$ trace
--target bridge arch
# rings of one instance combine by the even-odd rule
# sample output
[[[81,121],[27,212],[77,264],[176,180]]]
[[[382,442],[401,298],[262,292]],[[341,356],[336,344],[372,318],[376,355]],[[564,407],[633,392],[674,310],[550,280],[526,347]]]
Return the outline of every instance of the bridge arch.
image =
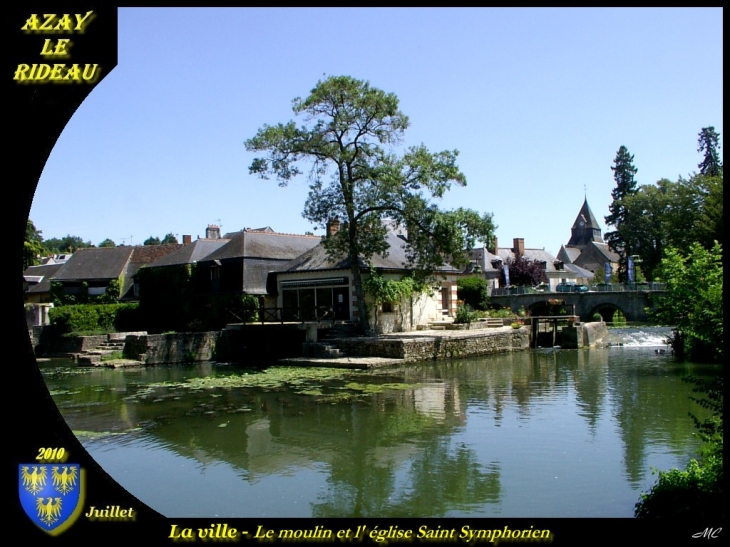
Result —
[[[612,323],[614,320],[614,316],[616,312],[620,312],[621,317],[625,319],[626,315],[625,311],[615,304],[609,302],[605,302],[593,307],[589,313],[589,317],[591,318],[597,313],[601,315],[603,321],[607,323]]]

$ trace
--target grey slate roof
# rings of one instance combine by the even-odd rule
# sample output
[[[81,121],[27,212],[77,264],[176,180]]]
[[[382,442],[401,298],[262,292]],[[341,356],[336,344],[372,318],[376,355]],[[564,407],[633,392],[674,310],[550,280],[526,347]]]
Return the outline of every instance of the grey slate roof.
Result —
[[[54,275],[52,281],[108,281],[119,278],[123,274],[124,284],[121,290],[121,298],[125,297],[132,287],[134,282],[133,277],[141,267],[157,260],[181,247],[180,243],[172,245],[134,246],[95,248],[87,248],[76,251],[71,257]]]
[[[232,235],[230,241],[198,262],[207,262],[215,260],[225,260],[239,258],[252,258],[282,260],[288,261],[307,251],[321,242],[320,236],[311,236],[288,234],[264,231],[242,231]]]
[[[559,260],[561,260],[566,264],[570,264],[574,262],[581,255],[581,250],[575,247],[569,247],[562,245],[560,250],[557,256]]]
[[[148,265],[148,267],[158,267],[188,264],[192,264],[204,259],[209,255],[219,249],[231,240],[222,238],[220,239],[199,239],[174,251],[155,261]]]
[[[73,255],[53,277],[55,281],[107,280],[118,278],[125,270],[135,248],[131,246],[123,247],[87,248],[77,250]]]
[[[565,264],[565,270],[575,273],[578,277],[588,279],[592,279],[596,276],[594,273],[588,270],[574,264]]]
[[[350,269],[349,259],[345,256],[333,259],[329,257],[323,243],[299,256],[284,266],[279,272],[296,272],[330,270]],[[386,235],[389,250],[387,256],[375,255],[371,258],[371,265],[376,268],[381,268],[385,270],[406,270],[406,244],[396,231],[389,229]],[[437,271],[445,273],[449,272],[455,273],[459,271],[447,265]],[[359,258],[360,268],[368,267],[363,260]]]
[[[497,249],[497,255],[489,252],[485,247],[472,249],[472,258],[477,261],[480,265],[483,263],[482,269],[486,273],[492,273],[494,274],[499,272],[499,268],[495,268],[492,264],[493,261],[500,260],[504,266],[508,259],[515,259],[515,252],[510,248],[503,248],[501,247]],[[525,248],[523,256],[528,259],[539,262],[546,262],[546,272],[557,272],[554,263],[557,259],[550,253],[542,249],[537,249]]]
[[[23,274],[25,279],[29,282],[28,291],[30,293],[46,293],[50,292],[50,281],[52,277],[65,264],[61,263],[51,263],[43,265],[31,266],[26,269]],[[35,280],[41,278],[37,281]]]

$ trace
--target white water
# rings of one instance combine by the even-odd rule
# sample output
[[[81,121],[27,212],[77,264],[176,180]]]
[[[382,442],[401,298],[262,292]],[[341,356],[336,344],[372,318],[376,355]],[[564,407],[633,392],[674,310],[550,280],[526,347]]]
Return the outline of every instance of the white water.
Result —
[[[609,346],[642,347],[657,346],[669,350],[669,346],[667,340],[671,333],[671,327],[625,327],[623,328],[609,328],[606,340]]]

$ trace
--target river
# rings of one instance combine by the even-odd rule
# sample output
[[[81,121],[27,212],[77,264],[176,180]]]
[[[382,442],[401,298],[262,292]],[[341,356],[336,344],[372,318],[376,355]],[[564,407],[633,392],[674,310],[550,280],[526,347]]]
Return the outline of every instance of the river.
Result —
[[[664,343],[668,329],[612,329],[612,347],[574,350],[544,349],[370,371],[271,367],[260,371],[213,363],[133,369],[83,369],[64,359],[38,363],[59,411],[87,451],[119,483],[142,502],[168,517],[632,517],[635,502],[657,480],[651,468],[683,467],[699,448],[689,411],[701,415],[703,410],[689,399],[692,385],[680,380],[686,374],[708,376],[717,368],[674,360]]]

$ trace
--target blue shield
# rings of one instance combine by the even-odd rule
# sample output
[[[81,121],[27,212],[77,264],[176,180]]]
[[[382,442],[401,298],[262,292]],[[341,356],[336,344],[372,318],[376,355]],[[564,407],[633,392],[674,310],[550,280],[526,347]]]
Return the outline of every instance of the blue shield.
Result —
[[[26,514],[37,526],[52,535],[57,535],[69,528],[82,512],[85,492],[84,473],[79,464],[57,463],[40,464],[36,463],[19,464],[18,486],[20,502]]]

